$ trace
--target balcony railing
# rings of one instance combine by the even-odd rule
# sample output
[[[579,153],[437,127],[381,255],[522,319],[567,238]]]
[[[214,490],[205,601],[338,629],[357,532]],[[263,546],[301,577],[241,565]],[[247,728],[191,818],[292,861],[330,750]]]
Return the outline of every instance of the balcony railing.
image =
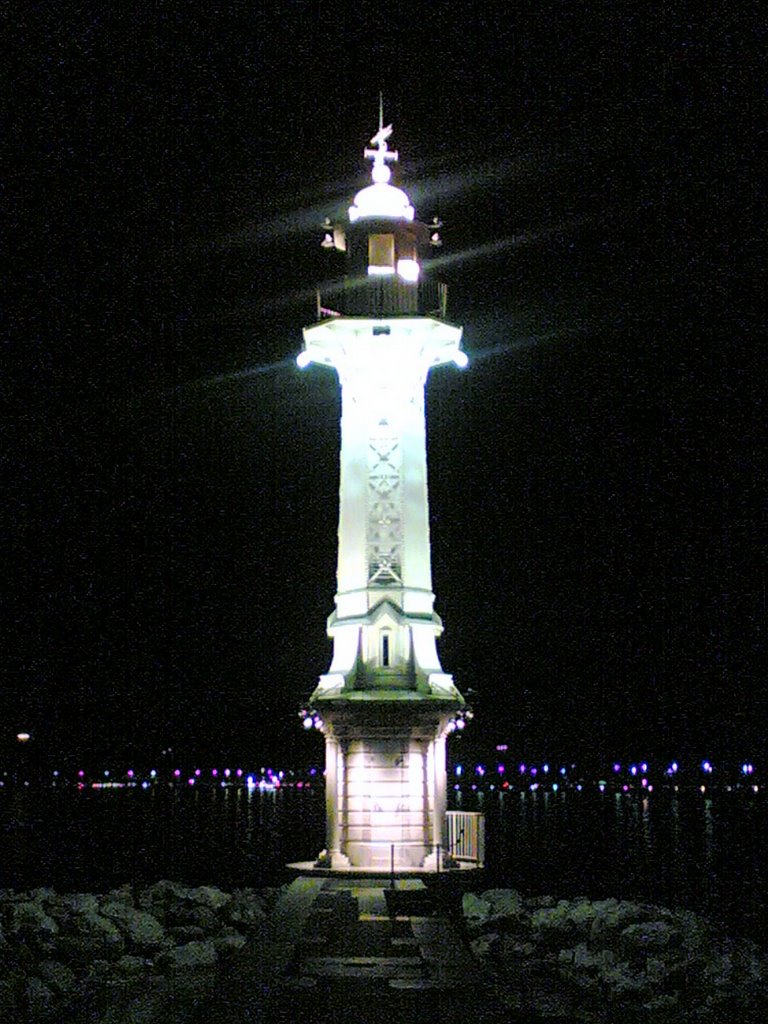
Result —
[[[484,814],[477,812],[447,811],[445,816],[447,829],[447,844],[449,853],[452,858],[458,861],[470,862],[481,868],[484,863],[485,841]]]
[[[338,316],[382,318],[394,316],[422,316],[446,319],[447,305],[447,287],[444,283],[424,280],[414,283],[406,283],[395,276],[389,277],[372,276],[363,278],[347,278],[341,282],[322,286],[317,292],[317,320]]]

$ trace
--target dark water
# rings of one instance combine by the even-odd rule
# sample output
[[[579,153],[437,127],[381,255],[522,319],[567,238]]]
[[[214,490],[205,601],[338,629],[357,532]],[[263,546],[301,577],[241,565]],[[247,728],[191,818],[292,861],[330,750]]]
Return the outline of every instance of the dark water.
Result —
[[[768,809],[764,795],[743,791],[712,793],[655,793],[651,796],[565,792],[494,793],[460,805],[464,810],[483,809],[487,818],[486,885],[509,885],[528,893],[625,897],[687,907],[724,922],[729,930],[763,940],[768,911],[766,852]],[[126,882],[171,878],[192,884],[208,883],[223,886],[275,884],[285,879],[284,863],[313,858],[323,845],[324,799],[322,790],[270,792],[209,788],[158,787],[147,790],[6,789],[0,792],[0,887],[24,888],[48,884],[60,890],[102,890]]]

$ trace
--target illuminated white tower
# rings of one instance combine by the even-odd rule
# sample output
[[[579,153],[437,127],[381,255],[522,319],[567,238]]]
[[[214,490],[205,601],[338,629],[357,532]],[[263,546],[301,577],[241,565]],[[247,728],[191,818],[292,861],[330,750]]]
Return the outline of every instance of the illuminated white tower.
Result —
[[[381,126],[363,155],[373,161],[371,184],[356,194],[344,224],[329,224],[323,245],[346,252],[347,277],[318,296],[318,322],[304,329],[304,350],[298,358],[299,366],[321,363],[337,370],[342,390],[341,452],[336,608],[328,620],[328,634],[333,640],[333,662],[312,695],[304,724],[321,727],[326,741],[326,845],[317,866],[343,867],[438,867],[438,849],[445,849],[443,832],[446,803],[446,735],[462,719],[463,698],[441,666],[435,643],[443,625],[434,610],[429,535],[424,387],[430,368],[446,363],[464,366],[467,360],[460,348],[462,329],[445,322],[446,288],[426,279],[421,263],[423,253],[439,242],[437,221],[430,226],[417,222],[407,194],[390,183],[390,163],[399,157],[387,145],[392,129]]]

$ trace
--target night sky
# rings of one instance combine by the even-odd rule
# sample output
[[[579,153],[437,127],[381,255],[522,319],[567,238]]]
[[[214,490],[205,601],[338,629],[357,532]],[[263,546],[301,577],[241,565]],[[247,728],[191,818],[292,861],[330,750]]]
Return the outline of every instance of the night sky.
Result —
[[[434,370],[427,392],[433,570],[443,663],[477,710],[468,744],[507,743],[522,756],[764,756],[768,689],[765,668],[765,332],[759,313],[767,187],[756,157],[765,140],[764,30],[754,5],[728,5],[730,13],[692,16],[683,4],[392,3],[356,12],[333,3],[26,3],[5,9],[13,47],[6,205],[10,213],[8,337],[3,370],[4,590],[0,754],[27,728],[39,750],[100,758],[209,757],[285,763],[321,757],[321,738],[304,736],[296,714],[331,658],[325,627],[335,588],[340,394],[332,371],[295,369],[302,328],[314,319],[314,286],[330,273],[318,226],[368,180],[362,150],[377,126],[379,89],[401,158],[396,173],[423,219],[442,217],[445,244],[432,272],[449,283],[449,316],[463,327],[470,368]]]

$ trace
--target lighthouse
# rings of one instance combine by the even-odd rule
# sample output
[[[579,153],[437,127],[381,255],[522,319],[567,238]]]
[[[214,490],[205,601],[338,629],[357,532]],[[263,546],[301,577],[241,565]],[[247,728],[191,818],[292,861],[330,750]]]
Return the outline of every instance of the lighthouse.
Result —
[[[333,657],[302,712],[305,726],[320,728],[325,737],[326,841],[315,866],[328,869],[439,870],[452,865],[445,835],[446,797],[446,738],[467,715],[463,697],[438,658],[437,641],[443,630],[432,587],[426,454],[425,383],[431,368],[445,364],[465,367],[467,359],[461,348],[462,329],[447,320],[447,289],[425,272],[423,262],[431,247],[439,244],[439,222],[419,223],[407,193],[392,183],[392,165],[399,155],[388,146],[393,127],[380,125],[363,156],[372,162],[370,183],[356,194],[344,218],[326,222],[323,245],[344,254],[345,277],[318,292],[317,321],[303,330],[304,348],[297,361],[301,368],[316,363],[336,370],[342,392],[337,589],[326,631],[333,642]]]

